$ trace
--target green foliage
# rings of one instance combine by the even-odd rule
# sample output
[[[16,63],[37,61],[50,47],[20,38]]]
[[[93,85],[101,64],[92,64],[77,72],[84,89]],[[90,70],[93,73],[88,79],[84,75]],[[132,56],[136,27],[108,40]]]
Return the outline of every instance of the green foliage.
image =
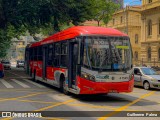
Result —
[[[10,43],[11,38],[16,37],[18,38],[20,35],[24,35],[27,30],[33,37],[37,33],[42,33],[46,35],[49,35],[68,27],[74,25],[78,25],[86,21],[87,20],[91,20],[93,19],[106,22],[110,19],[111,15],[116,8],[116,7],[117,6],[110,2],[104,2],[107,0],[0,0],[0,32],[1,30],[0,36],[1,34],[0,40],[2,45],[0,45],[0,52],[2,52],[6,51],[9,47],[11,42]],[[2,46],[5,46],[2,51]],[[1,54],[3,57],[4,55]]]
[[[6,53],[10,46],[10,36],[9,38],[6,31],[5,33],[5,31],[1,29],[0,32],[0,58],[7,56],[6,55]]]
[[[95,14],[94,8],[95,6],[94,4],[96,0],[88,0],[90,1],[84,0],[11,0],[1,0],[2,10],[3,18],[4,16],[4,21],[5,25],[0,28],[4,28],[8,23],[12,25],[17,29],[18,29],[23,25],[33,33],[38,30],[37,28],[45,27],[48,25],[52,25],[53,29],[57,31],[61,30],[60,29],[60,26],[64,24],[64,25],[72,23],[72,24],[77,25],[88,20],[92,20]],[[32,30],[31,27],[35,27]]]
[[[111,1],[113,0],[106,0],[108,1],[104,0],[99,0],[101,1],[98,0],[96,1],[100,3],[96,4],[95,5],[95,9],[96,7],[95,11],[96,15],[94,19],[95,20],[98,22],[98,26],[100,26],[100,23],[101,21],[105,23],[106,25],[112,17],[113,13],[120,8],[120,5],[119,4],[115,4],[115,3]]]

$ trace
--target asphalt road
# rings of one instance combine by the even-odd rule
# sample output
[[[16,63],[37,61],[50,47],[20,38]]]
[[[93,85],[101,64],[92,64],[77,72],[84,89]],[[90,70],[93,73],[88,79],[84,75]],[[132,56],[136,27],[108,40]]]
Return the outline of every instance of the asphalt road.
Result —
[[[99,120],[140,120],[138,119],[145,120],[159,120],[159,117],[150,117],[157,114],[154,112],[156,111],[159,113],[156,115],[160,115],[160,90],[153,89],[148,91],[141,88],[136,87],[132,93],[120,93],[122,94],[114,93],[106,95],[82,95],[84,96],[71,95],[67,96],[62,93],[56,88],[46,84],[40,82],[36,83],[31,80],[28,75],[26,75],[23,68],[12,68],[12,70],[5,70],[5,77],[2,79],[0,79],[0,111],[3,112],[3,116],[10,114],[5,113],[10,111],[24,114],[25,111],[31,113],[38,113],[36,118],[24,118],[20,118],[20,116],[16,118],[1,118],[3,120],[24,120],[22,119],[29,120],[44,120],[42,119],[49,120],[67,120],[71,119],[75,120],[79,119],[90,120],[98,119]],[[144,116],[146,117],[135,117],[138,116]],[[14,114],[14,117],[17,115],[18,114]],[[59,117],[54,117],[57,115]],[[45,117],[50,116],[52,117]]]

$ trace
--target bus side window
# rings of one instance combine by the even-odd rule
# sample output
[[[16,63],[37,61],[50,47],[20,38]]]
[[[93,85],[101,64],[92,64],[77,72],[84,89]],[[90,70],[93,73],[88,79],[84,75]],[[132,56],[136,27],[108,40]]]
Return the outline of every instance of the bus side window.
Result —
[[[48,49],[48,59],[47,64],[48,66],[52,66],[52,62],[53,54],[53,44],[49,44]]]
[[[67,42],[63,42],[61,45],[61,57],[60,66],[65,67],[67,67],[67,60],[68,62],[67,58],[68,52],[68,47]]]
[[[54,56],[54,66],[57,67],[59,66],[60,56],[60,43],[55,43],[54,52],[55,53]]]
[[[38,61],[42,61],[42,46],[39,46],[38,48],[37,55],[37,59]]]
[[[31,62],[33,59],[33,48],[30,48],[29,53]]]
[[[33,57],[34,61],[37,61],[37,47],[35,47],[34,50],[34,59]]]

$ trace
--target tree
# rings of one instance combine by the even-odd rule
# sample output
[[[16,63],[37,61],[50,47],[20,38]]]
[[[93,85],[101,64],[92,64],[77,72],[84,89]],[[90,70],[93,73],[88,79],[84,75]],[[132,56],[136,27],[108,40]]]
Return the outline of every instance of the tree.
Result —
[[[41,27],[48,26],[52,24],[54,29],[54,30],[59,31],[61,26],[59,25],[73,23],[71,24],[77,25],[80,23],[93,18],[94,14],[93,9],[93,4],[95,0],[88,0],[90,1],[82,0],[34,0],[1,0],[2,12],[2,17],[1,21],[4,23],[0,28],[5,28],[7,25],[9,23],[15,27],[17,29],[23,25],[28,29],[32,31],[33,26],[35,30],[37,30]]]
[[[83,22],[93,19],[96,14],[101,12],[98,11],[101,10],[106,10],[104,6],[98,8],[96,7],[101,5],[99,1],[95,0],[0,0],[0,30],[2,35],[0,38],[1,43],[0,47],[0,51],[4,51],[8,49],[10,45],[10,41],[12,37],[17,37],[23,34],[27,31],[28,31],[34,38],[36,33],[40,33],[40,32],[48,34],[51,34],[61,30],[62,29],[67,27],[63,27],[65,26],[74,25],[78,25]],[[3,47],[1,46],[5,46],[5,50]],[[105,17],[103,17],[103,21]],[[102,1],[104,0],[99,0]],[[96,4],[97,6],[94,5]]]
[[[96,8],[95,11],[96,15],[94,19],[95,20],[97,21],[98,26],[100,26],[100,22],[103,21],[106,25],[112,17],[113,13],[120,8],[120,5],[119,4],[115,4],[115,3],[111,1],[113,0],[102,0],[98,1],[100,0],[96,1],[100,3],[98,4],[94,4],[96,5],[95,8]]]

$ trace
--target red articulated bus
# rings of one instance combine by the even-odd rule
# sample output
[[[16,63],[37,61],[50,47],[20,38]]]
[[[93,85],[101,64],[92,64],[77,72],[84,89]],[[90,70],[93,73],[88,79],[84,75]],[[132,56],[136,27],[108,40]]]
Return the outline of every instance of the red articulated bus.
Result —
[[[125,34],[115,29],[110,28],[87,26],[75,26],[77,27],[72,27],[57,33],[41,41],[32,44],[26,47],[25,56],[25,67],[28,72],[32,78],[36,81],[41,81],[50,84],[59,88],[66,94],[69,92],[77,94],[105,94],[113,92],[118,92],[116,93],[125,92],[131,92],[133,89],[134,81],[132,71],[132,52],[129,37]]]

